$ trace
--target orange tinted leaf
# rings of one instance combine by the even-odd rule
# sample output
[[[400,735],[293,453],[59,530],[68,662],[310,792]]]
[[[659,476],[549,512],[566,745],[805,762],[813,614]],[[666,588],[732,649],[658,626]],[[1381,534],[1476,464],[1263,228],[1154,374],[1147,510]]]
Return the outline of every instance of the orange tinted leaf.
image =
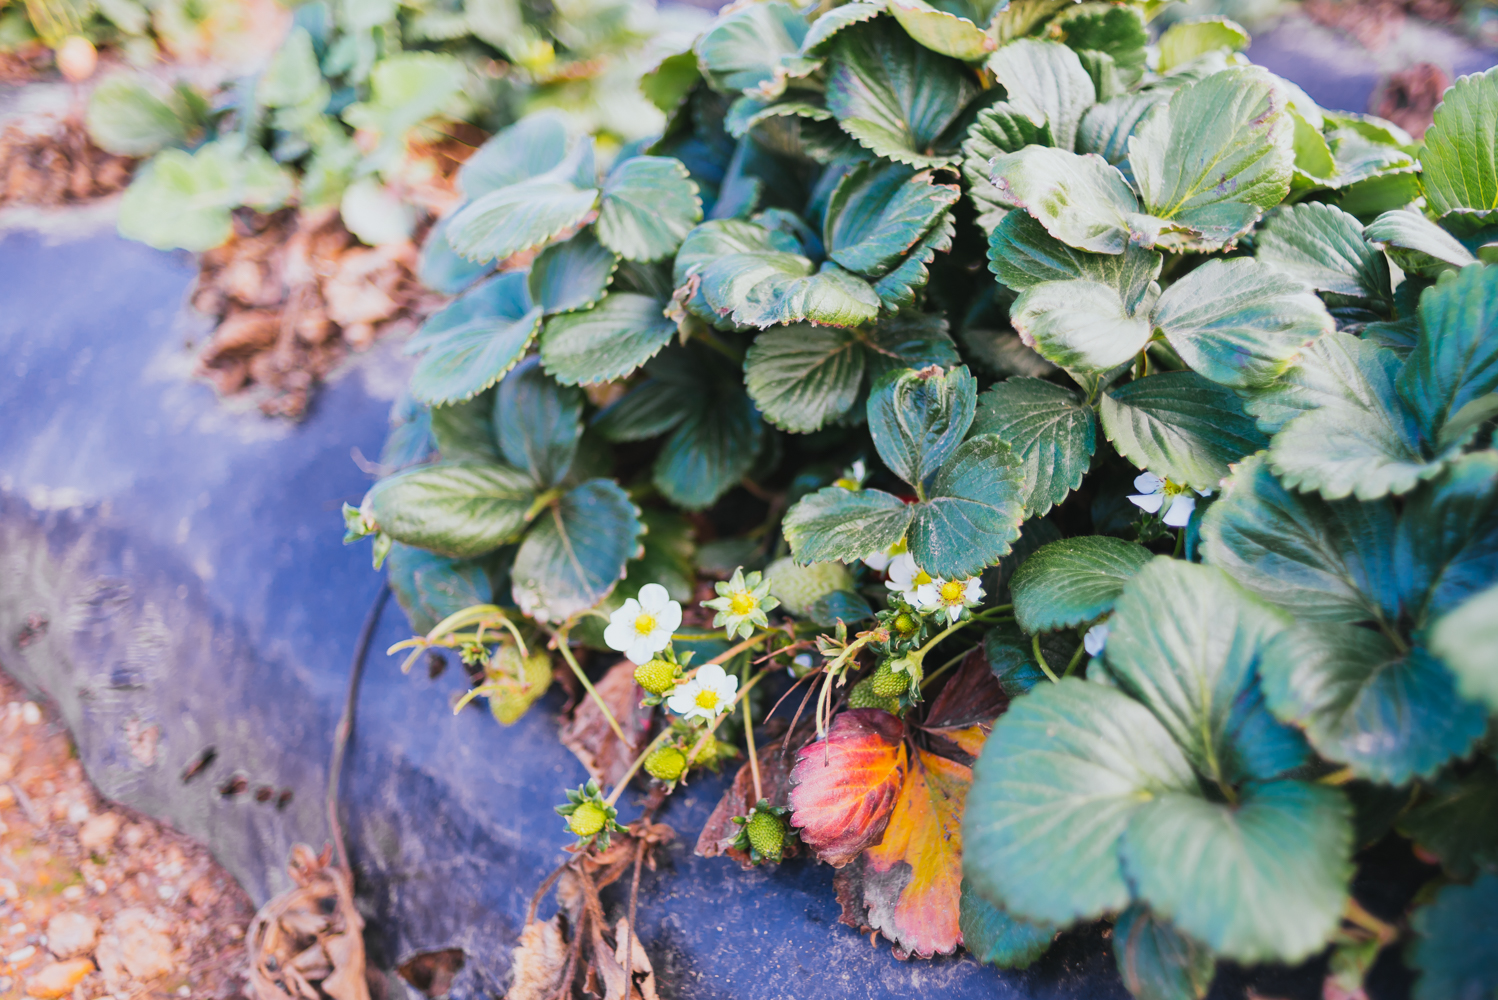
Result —
[[[959,757],[959,752],[975,759],[979,754],[995,719],[1008,707],[1008,699],[1001,688],[981,647],[968,654],[955,675],[943,688],[931,705],[923,729],[934,736],[932,747],[948,756]]]
[[[904,722],[879,709],[858,709],[840,713],[833,722],[825,740],[816,741],[800,749],[791,777],[791,825],[799,828],[801,839],[823,860],[840,867],[852,861],[859,853],[882,838],[907,769]]]
[[[961,886],[961,823],[965,799],[972,780],[971,768],[924,750],[915,751],[880,844],[866,850],[857,864],[848,870],[850,885],[840,886],[840,899],[855,885],[861,888],[866,924],[890,938],[899,957],[951,954],[963,941],[959,927],[959,906]]]

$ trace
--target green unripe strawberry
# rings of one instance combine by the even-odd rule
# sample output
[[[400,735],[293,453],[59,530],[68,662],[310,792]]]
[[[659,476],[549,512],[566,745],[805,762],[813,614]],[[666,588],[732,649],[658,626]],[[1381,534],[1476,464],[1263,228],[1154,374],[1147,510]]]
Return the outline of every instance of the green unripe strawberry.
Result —
[[[595,802],[585,800],[567,818],[567,824],[572,833],[580,837],[589,837],[598,833],[603,829],[608,818],[603,806]]]
[[[849,695],[848,706],[853,709],[870,708],[876,708],[895,714],[899,708],[899,699],[879,696],[873,691],[872,678],[865,678],[854,685]]]
[[[659,658],[654,658],[636,668],[634,678],[641,688],[654,695],[662,695],[674,688],[679,669],[677,665]]]
[[[750,844],[762,857],[776,861],[780,859],[786,832],[786,825],[784,819],[768,811],[756,811],[745,827]]]
[[[910,614],[902,611],[894,620],[893,625],[896,632],[903,636],[908,636],[914,634],[919,628],[920,623],[915,617]]]
[[[719,745],[713,733],[707,733],[702,739],[700,748],[696,749],[689,762],[693,764],[710,764],[715,761],[719,753]]]
[[[784,608],[795,616],[804,617],[817,600],[834,591],[852,589],[852,574],[839,562],[819,562],[803,567],[797,566],[790,557],[784,557],[771,563],[764,572],[764,578],[770,582],[771,594],[779,600]]]
[[[645,770],[653,777],[665,782],[675,782],[687,768],[686,754],[676,747],[662,747],[650,754],[644,764]]]
[[[904,694],[909,690],[911,676],[907,673],[894,671],[891,665],[893,661],[886,661],[880,664],[870,679],[871,689],[875,695],[885,698],[894,698]]]

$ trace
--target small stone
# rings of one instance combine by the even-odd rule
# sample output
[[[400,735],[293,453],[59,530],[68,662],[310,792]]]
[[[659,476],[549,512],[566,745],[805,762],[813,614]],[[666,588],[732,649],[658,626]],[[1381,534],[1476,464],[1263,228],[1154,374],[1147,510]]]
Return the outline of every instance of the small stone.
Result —
[[[75,902],[83,898],[86,893],[84,886],[80,884],[70,885],[63,889],[61,895],[63,899],[71,902]]]
[[[29,996],[43,1000],[53,1000],[67,995],[87,976],[94,971],[93,962],[86,958],[78,958],[73,960],[54,962],[44,967],[26,980],[26,992]]]
[[[76,825],[86,822],[91,817],[91,811],[85,803],[79,802],[73,802],[67,806],[67,812],[66,816],[69,823]]]
[[[49,951],[59,959],[68,959],[86,955],[93,951],[99,930],[99,920],[92,916],[74,912],[61,912],[52,917],[46,925],[46,933]]]
[[[111,846],[121,827],[122,821],[119,815],[111,812],[105,812],[90,818],[80,826],[78,834],[79,844],[86,850],[93,852],[103,851]]]
[[[174,966],[172,958],[173,944],[163,924],[147,910],[139,907],[132,907],[121,911],[111,920],[96,948],[96,955],[107,982],[119,982],[127,978],[143,981],[172,973]]]
[[[8,781],[15,775],[19,757],[15,754],[10,754],[0,753],[0,782]]]
[[[36,725],[40,723],[42,719],[40,708],[35,702],[27,702],[22,706],[21,713],[22,721],[28,725]]]

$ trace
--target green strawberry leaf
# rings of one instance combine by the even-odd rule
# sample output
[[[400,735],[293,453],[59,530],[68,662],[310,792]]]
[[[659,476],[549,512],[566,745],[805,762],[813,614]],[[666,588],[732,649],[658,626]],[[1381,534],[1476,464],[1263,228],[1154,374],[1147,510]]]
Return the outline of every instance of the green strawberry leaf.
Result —
[[[1025,969],[1046,953],[1058,930],[1052,925],[1031,922],[1017,918],[990,903],[972,890],[968,881],[964,880],[961,887],[959,906],[959,924],[964,948],[980,962],[1002,968]]]
[[[989,57],[987,67],[1007,91],[1007,103],[1036,125],[1046,124],[1054,147],[1068,151],[1074,148],[1079,125],[1084,114],[1097,101],[1096,87],[1074,50],[1061,42],[1026,38],[1009,43]]]
[[[991,162],[999,154],[1016,152],[1028,145],[1053,146],[1048,125],[1036,123],[1013,106],[1004,101],[980,110],[962,143],[962,174],[967,183],[969,199],[978,213],[977,222],[984,231],[990,233],[1009,212],[1009,203],[1003,198],[991,179]]]
[[[432,438],[441,460],[446,462],[465,461],[496,463],[501,461],[493,430],[494,391],[490,389],[468,400],[430,408]]]
[[[1016,570],[1010,583],[1016,619],[1026,633],[1073,628],[1097,620],[1111,611],[1126,583],[1150,562],[1152,554],[1139,544],[1107,536],[1084,536],[1050,543],[1040,548]]]
[[[1163,32],[1158,42],[1159,54],[1158,73],[1165,75],[1206,55],[1223,51],[1234,52],[1247,48],[1250,38],[1248,32],[1235,22],[1223,17],[1206,17],[1176,22]]]
[[[975,418],[970,431],[974,435],[994,433],[1010,446],[1023,465],[1027,516],[1042,515],[1080,485],[1096,448],[1096,423],[1091,411],[1074,392],[1040,379],[1017,377],[994,385],[978,399]]]
[[[458,171],[458,185],[465,197],[471,200],[529,179],[547,174],[562,164],[567,156],[570,146],[566,121],[558,111],[544,110],[526,116],[516,123],[501,130],[480,146]]]
[[[589,309],[549,318],[540,338],[540,358],[547,371],[560,382],[568,385],[604,383],[623,378],[657,354],[677,333],[676,324],[664,315],[665,303],[651,296],[614,290]]]
[[[1141,899],[1175,927],[1223,956],[1243,962],[1278,960],[1295,963],[1320,950],[1338,927],[1348,895],[1353,835],[1350,806],[1340,790],[1290,780],[1246,787],[1237,805],[1213,803],[1188,792],[1168,791],[1136,810],[1121,844],[1124,863]]]
[[[1434,276],[1451,268],[1463,268],[1476,262],[1476,258],[1460,241],[1420,213],[1404,209],[1395,209],[1382,214],[1365,228],[1363,239],[1389,253],[1404,270],[1428,276]]]
[[[783,523],[784,534],[798,563],[804,565],[838,559],[849,563],[883,551],[903,539],[913,516],[912,506],[889,494],[876,490],[852,491],[832,485],[800,499],[788,512]]]
[[[961,195],[957,185],[935,183],[930,172],[916,173],[912,167],[885,162],[857,164],[845,175],[833,193],[828,204],[823,240],[828,257],[847,269],[872,278],[884,275],[931,230]]]
[[[860,334],[836,328],[797,324],[768,330],[758,336],[745,357],[745,377],[748,393],[769,421],[780,428],[797,433],[812,432],[853,409],[863,383],[866,353]]]
[[[525,272],[508,272],[482,282],[429,318],[405,346],[407,354],[422,353],[412,376],[410,390],[414,397],[433,406],[471,398],[495,383],[519,361],[542,324],[542,307],[531,304]]]
[[[1468,880],[1482,868],[1498,869],[1498,765],[1491,756],[1477,754],[1471,764],[1457,764],[1426,785],[1419,801],[1399,816],[1397,831],[1416,843],[1423,852],[1437,857],[1448,874],[1457,879]]]
[[[190,153],[177,149],[166,149],[151,158],[136,175],[120,202],[118,228],[121,235],[159,249],[204,251],[220,245],[232,235],[231,211],[245,205],[267,213],[281,208],[294,192],[292,176],[257,145],[247,149],[238,137],[209,141]]]
[[[1143,906],[1134,905],[1117,917],[1113,931],[1114,955],[1120,975],[1130,993],[1139,1000],[1203,1000],[1215,977],[1216,960],[1210,949],[1187,937]]]
[[[543,509],[517,552],[511,574],[513,599],[523,614],[542,622],[563,620],[600,602],[624,575],[628,560],[638,555],[644,527],[631,500],[618,485],[608,480],[594,479],[580,484]]]
[[[193,124],[168,103],[160,98],[145,81],[131,73],[121,72],[103,78],[89,96],[86,123],[90,139],[102,149],[120,156],[142,157],[154,154],[166,147],[184,142]],[[295,49],[298,39],[294,33],[283,45],[282,51]],[[279,51],[276,64],[282,62]],[[319,74],[316,83],[322,83]]]
[[[1130,220],[1138,208],[1136,196],[1118,169],[1096,154],[1080,155],[1063,150],[1033,145],[998,156],[992,161],[991,178],[1001,200],[1010,205],[1027,210],[1053,237],[1071,246],[1096,253],[1121,254],[1130,241]]]
[[[1100,3],[1082,3],[1060,14],[1053,23],[1060,33],[1061,41],[1080,53],[1095,52],[1108,56],[1118,72],[1122,86],[1131,87],[1140,80],[1146,68],[1146,48],[1150,40],[1140,10],[1128,6]]]
[[[456,251],[473,261],[503,260],[515,254],[548,244],[563,233],[580,225],[593,211],[599,197],[594,178],[592,140],[580,141],[562,162],[547,173],[480,195],[454,215],[448,227],[449,240]]]
[[[961,364],[961,358],[947,330],[947,322],[941,315],[906,311],[882,318],[867,334],[867,370],[870,383],[891,372],[908,368],[919,369],[934,365],[944,368],[952,368]]]
[[[1148,113],[1158,105],[1169,101],[1169,91],[1147,90],[1142,92],[1113,97],[1094,106],[1085,114],[1079,127],[1075,148],[1078,153],[1096,154],[1121,170],[1125,177],[1132,177],[1128,162],[1128,140]]]
[[[1239,389],[1269,384],[1280,375],[1307,344],[1336,326],[1321,300],[1298,280],[1250,258],[1210,260],[1170,286],[1159,298],[1151,320],[1184,361],[1203,377]]]
[[[1126,908],[1133,897],[1117,849],[1132,816],[1153,798],[1176,793],[1184,797],[1195,790],[1198,781],[1180,750],[1148,709],[1111,687],[1065,677],[1057,684],[1040,684],[1014,702],[995,723],[974,770],[974,782],[967,799],[963,830],[963,872],[976,893],[1020,919],[1063,926]]]
[[[937,472],[926,501],[915,505],[909,533],[909,550],[917,565],[932,575],[951,580],[976,576],[1009,552],[1012,544],[1019,536],[1024,513],[1023,472],[1008,445],[992,434],[967,439]]]
[[[1420,629],[1498,579],[1498,452],[1490,449],[1460,456],[1436,478],[1406,498],[1400,519],[1397,542],[1400,561],[1400,579],[1405,589],[1404,610]]]
[[[621,442],[646,440],[670,431],[698,409],[703,401],[698,362],[701,358],[689,347],[685,349],[671,348],[663,351],[644,366],[648,377],[597,415],[592,425],[607,441]]]
[[[929,478],[955,453],[973,420],[976,402],[976,381],[964,366],[948,372],[904,369],[887,374],[872,387],[867,409],[869,425],[876,449],[888,468],[920,492]]]
[[[990,233],[988,254],[989,268],[1002,284],[1020,293],[1041,282],[1084,279],[1110,286],[1117,290],[1127,310],[1133,313],[1159,275],[1163,260],[1162,255],[1130,244],[1119,254],[1097,254],[1077,250],[1051,236],[1041,224],[1026,212],[1010,212]]]
[[[1034,656],[1032,638],[1028,636],[1013,622],[1003,622],[986,632],[983,641],[983,652],[1002,690],[1012,701],[1039,685],[1049,684],[1049,679],[1039,666]],[[1073,653],[1075,644],[1064,633],[1047,633],[1040,636],[1041,648],[1049,663],[1065,662]],[[1029,524],[1048,524],[1043,519]],[[1016,550],[1025,543],[1023,537]]]
[[[397,471],[429,460],[436,445],[431,409],[418,403],[406,392],[402,392],[392,406],[389,419],[390,429],[380,453],[380,464],[388,472]]]
[[[1388,313],[1393,304],[1389,266],[1385,257],[1371,248],[1365,240],[1363,228],[1354,217],[1333,206],[1319,203],[1306,203],[1276,209],[1256,236],[1255,259],[1317,290],[1367,300]]]
[[[412,546],[394,543],[386,559],[391,590],[407,617],[414,632],[425,634],[450,615],[471,606],[491,603],[493,598],[490,581],[482,564],[472,561],[449,559]]]
[[[1350,334],[1335,331],[1318,339],[1305,349],[1297,360],[1274,384],[1241,391],[1246,411],[1255,416],[1261,431],[1273,435],[1295,417],[1328,405],[1334,406],[1349,395],[1356,397],[1364,381],[1361,371],[1361,362],[1365,352],[1364,341]]]
[[[688,510],[705,510],[742,479],[752,467],[763,437],[764,426],[756,407],[739,384],[699,387],[698,406],[670,434],[656,460],[651,480],[667,499]]]
[[[877,2],[855,2],[836,7],[821,14],[813,21],[802,42],[800,55],[804,57],[826,56],[833,38],[846,27],[871,20],[886,12],[886,4],[881,0]]]
[[[456,559],[474,558],[516,540],[525,528],[537,488],[526,474],[501,465],[461,462],[414,467],[376,482],[364,500],[380,529],[395,540]]]
[[[528,286],[531,302],[539,304],[547,316],[592,307],[602,298],[620,259],[611,251],[601,246],[591,232],[585,231],[570,239],[548,247],[539,254],[533,263],[528,278]]]
[[[703,210],[696,183],[691,180],[687,168],[678,160],[669,157],[634,156],[615,166],[603,184],[596,226],[599,242],[627,260],[647,262],[669,257],[679,246],[687,234],[702,218]]]
[[[1485,702],[1491,712],[1498,713],[1498,586],[1492,586],[1472,597],[1438,620],[1430,634],[1430,649],[1446,663],[1457,678],[1459,691],[1466,698]]]
[[[1215,489],[1228,472],[1229,465],[1265,446],[1265,438],[1244,411],[1236,395],[1192,372],[1166,372],[1135,380],[1111,390],[1100,399],[1099,413],[1104,434],[1122,456],[1155,474],[1200,491]]]
[[[831,41],[826,99],[842,130],[876,155],[919,167],[940,166],[956,162],[960,135],[950,132],[966,106],[979,93],[975,79],[961,63],[938,54],[914,41],[893,19],[879,19],[840,30]]]
[[[424,240],[418,260],[417,275],[424,285],[446,295],[458,295],[489,271],[488,266],[470,261],[458,254],[452,247],[447,237],[447,228],[452,216],[445,216],[434,225]]]
[[[1444,1000],[1448,998],[1492,996],[1498,989],[1498,952],[1490,946],[1498,930],[1498,874],[1489,873],[1480,877],[1471,886],[1449,885],[1440,889],[1433,901],[1417,909],[1410,920],[1415,936],[1406,953],[1409,964],[1420,973],[1412,992],[1413,1000]]]
[[[559,386],[542,369],[538,358],[532,357],[522,362],[503,379],[498,388],[493,413],[494,434],[504,461],[516,468],[525,470],[542,489],[549,489],[563,480],[571,468],[582,431],[583,393],[576,388]]]
[[[1348,765],[1356,775],[1384,784],[1401,785],[1416,777],[1429,778],[1452,757],[1464,755],[1486,729],[1486,711],[1457,697],[1455,680],[1443,664],[1420,645],[1401,651],[1385,634],[1351,625],[1319,623],[1297,626],[1277,638],[1265,652],[1260,668],[1265,699],[1277,717],[1301,727],[1321,757]]]
[[[1273,777],[1305,762],[1305,744],[1271,720],[1256,691],[1256,671],[1267,644],[1288,625],[1290,619],[1236,587],[1220,570],[1158,556],[1128,579],[1114,608],[1104,654],[1109,672],[1120,688],[1151,709],[1199,772],[1220,785]]]
[[[928,49],[952,58],[972,62],[982,58],[994,49],[996,43],[979,25],[969,18],[937,8],[922,0],[890,0],[888,10],[909,36]]]
[[[1400,398],[1408,407],[1427,441],[1442,441],[1446,425],[1466,407],[1490,406],[1492,393],[1498,392],[1498,267],[1469,267],[1442,279],[1420,296],[1419,308],[1420,334],[1395,384]]]
[[[726,93],[753,90],[766,90],[765,96],[776,96],[776,82],[783,90],[784,78],[779,75],[782,57],[797,55],[807,34],[808,26],[802,15],[789,3],[772,0],[766,3],[757,3],[723,13],[696,42],[695,49],[702,74],[714,88]]]
[[[893,270],[874,282],[874,289],[884,309],[892,312],[910,308],[916,304],[916,292],[925,287],[929,279],[928,266],[937,253],[950,251],[955,234],[955,222],[950,214],[942,217],[936,224]]]
[[[1115,286],[1088,279],[1041,281],[1024,290],[1010,308],[1010,321],[1026,345],[1032,347],[1045,359],[1061,367],[1088,373],[1105,372],[1131,359],[1145,347],[1153,332],[1147,316],[1131,314]]]
[[[1424,148],[1420,155],[1422,184],[1431,207],[1438,215],[1461,211],[1485,211],[1498,209],[1498,73],[1490,71],[1461,77],[1445,94],[1424,137]]]

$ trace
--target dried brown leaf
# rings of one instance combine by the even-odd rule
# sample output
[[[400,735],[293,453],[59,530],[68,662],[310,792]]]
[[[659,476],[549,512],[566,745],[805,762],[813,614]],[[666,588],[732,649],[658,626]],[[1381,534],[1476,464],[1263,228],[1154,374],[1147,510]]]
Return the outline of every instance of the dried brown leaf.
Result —
[[[534,921],[525,927],[512,954],[512,983],[505,1000],[552,1000],[561,988],[567,960],[567,943],[559,915],[546,922]]]
[[[622,743],[592,698],[586,697],[578,703],[572,718],[561,729],[560,740],[601,783],[611,787],[622,779],[633,761],[647,743],[654,709],[639,705],[646,693],[633,679],[634,664],[627,660],[619,660],[596,686],[599,695],[615,717],[627,740]]]

